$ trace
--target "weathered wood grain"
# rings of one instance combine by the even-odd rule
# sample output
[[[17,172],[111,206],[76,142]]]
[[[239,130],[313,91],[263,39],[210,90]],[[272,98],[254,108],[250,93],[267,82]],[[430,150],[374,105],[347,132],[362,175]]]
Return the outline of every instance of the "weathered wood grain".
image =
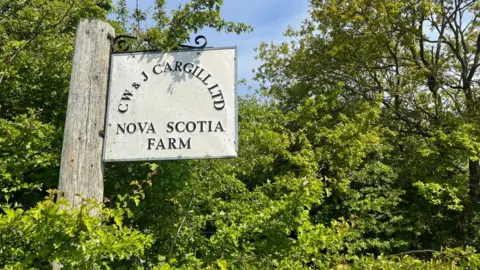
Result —
[[[114,29],[108,23],[97,20],[82,20],[78,26],[76,34],[68,104],[63,143],[59,184],[60,195],[69,200],[72,208],[80,206],[81,198],[92,198],[102,203],[104,189],[102,155],[103,137],[104,123],[105,119],[110,50],[110,40],[108,36],[115,36]]]

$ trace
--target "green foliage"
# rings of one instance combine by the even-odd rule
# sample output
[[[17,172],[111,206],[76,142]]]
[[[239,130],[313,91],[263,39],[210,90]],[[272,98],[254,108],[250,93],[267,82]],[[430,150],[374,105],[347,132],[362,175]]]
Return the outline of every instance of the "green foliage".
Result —
[[[15,0],[11,1],[0,1],[0,118],[11,119],[17,115],[27,113],[30,108],[38,113],[41,120],[47,123],[54,121],[56,125],[60,125],[64,120],[70,72],[75,27],[82,18],[102,18],[106,16],[105,5],[101,5],[102,1],[87,0],[77,1],[23,0]]]
[[[51,168],[57,166],[58,154],[54,150],[53,142],[57,137],[51,125],[41,123],[32,111],[27,115],[20,115],[16,117],[11,121],[0,118],[0,151],[0,185],[2,197],[0,197],[0,206],[13,201],[16,205],[23,204],[30,204],[21,196],[32,196],[31,191],[41,189],[44,185],[48,186],[55,183],[44,182],[45,178],[56,173]]]
[[[88,201],[80,209],[68,210],[69,203],[62,199],[55,201],[55,192],[51,191],[49,196],[43,201],[39,202],[36,206],[26,210],[19,208],[6,207],[2,208],[4,214],[0,214],[0,263],[7,269],[41,269],[48,268],[52,262],[60,263],[64,269],[89,269],[101,267],[109,268],[115,261],[130,259],[141,256],[146,248],[153,242],[151,237],[137,230],[126,227],[122,221],[126,209],[120,207],[103,209],[98,216],[89,215],[91,211],[97,211],[100,207],[96,202]]]
[[[405,254],[390,256],[386,256],[382,255],[376,258],[370,257],[364,257],[352,264],[350,269],[429,269],[433,270],[440,269],[477,269],[480,265],[480,257],[474,248],[470,247],[466,247],[465,249],[460,248],[452,249],[446,249],[441,252],[437,252],[429,250],[418,251],[418,253],[433,253],[433,257],[427,260],[422,260]]]
[[[127,1],[125,0],[118,0],[115,7],[116,19],[122,29],[127,29],[128,18],[128,14]]]
[[[117,34],[135,34],[141,42],[131,44],[133,49],[171,49],[189,40],[190,35],[206,27],[237,34],[253,29],[245,24],[225,21],[220,14],[222,0],[192,0],[167,14],[166,0],[155,0],[153,9],[128,11],[126,1],[92,1],[0,0],[0,266],[9,269],[44,269],[56,262],[68,269],[102,268],[115,269],[480,269],[480,214],[479,116],[479,4],[475,1],[323,1],[311,0],[310,16],[298,30],[288,29],[286,34],[292,41],[279,44],[261,44],[257,52],[262,64],[255,75],[262,85],[256,97],[239,98],[239,157],[231,160],[201,160],[106,164],[104,203],[88,201],[79,209],[69,210],[64,200],[54,201],[57,180],[75,27],[81,18],[106,18],[109,11]],[[145,27],[148,19],[154,19],[154,27]]]
[[[334,217],[349,217],[355,224],[352,248],[361,252],[387,253],[426,248],[439,249],[443,246],[465,245],[472,243],[472,230],[476,231],[475,219],[478,196],[479,117],[477,111],[478,81],[478,27],[479,5],[473,1],[446,2],[442,1],[378,1],[312,1],[311,16],[298,31],[289,28],[286,34],[294,40],[277,45],[262,44],[259,49],[259,58],[264,61],[256,76],[265,85],[261,93],[273,100],[283,112],[311,116],[312,112],[304,113],[301,109],[308,100],[338,92],[332,102],[342,109],[333,108],[321,116],[334,114],[338,119],[352,121],[348,131],[354,131],[367,120],[374,122],[365,128],[373,134],[356,143],[346,162],[340,166],[345,178],[333,165],[337,162],[335,156],[328,157],[329,164],[320,173],[344,189],[333,189],[332,198],[318,213],[319,221],[325,222]],[[343,136],[333,148],[321,151],[324,156],[331,152],[339,156],[355,139]],[[370,110],[376,117],[367,117],[358,113],[365,111],[364,103],[371,104]],[[338,127],[331,131],[336,133],[343,131]],[[360,134],[369,134],[363,130]]]
[[[120,22],[112,22],[116,26],[117,33],[130,33],[135,36],[141,41],[147,42],[133,42],[129,45],[136,50],[149,49],[159,49],[167,51],[172,49],[176,49],[180,44],[190,40],[191,33],[198,33],[204,28],[210,28],[228,33],[240,33],[252,31],[252,27],[240,22],[230,22],[221,17],[220,10],[224,0],[193,0],[186,3],[173,10],[168,14],[166,10],[166,0],[155,0],[151,17],[149,11],[143,11],[137,8],[130,14],[126,6],[126,1],[118,1],[116,8],[117,20]],[[155,27],[143,27],[142,24],[148,19],[152,19],[155,23]],[[128,18],[133,20],[131,27],[127,27]]]

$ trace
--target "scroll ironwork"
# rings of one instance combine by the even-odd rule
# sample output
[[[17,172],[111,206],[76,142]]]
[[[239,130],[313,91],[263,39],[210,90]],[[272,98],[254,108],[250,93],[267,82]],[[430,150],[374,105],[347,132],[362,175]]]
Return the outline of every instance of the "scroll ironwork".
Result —
[[[138,41],[138,38],[133,36],[125,35],[119,35],[110,39],[112,39],[112,52],[124,52],[129,51],[130,47],[130,43],[126,40],[134,40]],[[198,49],[202,49],[206,47],[208,42],[206,37],[202,35],[197,35],[194,40],[196,45],[192,45],[184,44],[179,45],[177,49],[179,50]],[[146,41],[149,45],[149,40],[143,40]]]
[[[197,44],[196,46],[194,45],[189,45],[183,44],[179,45],[180,48],[193,49],[202,49],[206,47],[207,45],[207,41],[206,37],[202,35],[199,35],[195,37],[195,44]],[[203,40],[203,43],[200,43],[200,40]]]

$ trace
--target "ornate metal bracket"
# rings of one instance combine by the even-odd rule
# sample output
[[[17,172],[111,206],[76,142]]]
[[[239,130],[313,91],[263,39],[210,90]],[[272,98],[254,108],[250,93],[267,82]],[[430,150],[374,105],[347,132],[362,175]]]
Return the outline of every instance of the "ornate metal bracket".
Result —
[[[120,36],[113,37],[109,37],[111,40],[111,51],[114,52],[125,52],[129,50],[130,46],[127,40],[127,39],[138,40],[138,38],[133,36],[125,35],[118,35]],[[205,36],[201,35],[195,37],[195,44],[197,45],[190,45],[182,44],[178,46],[178,50],[187,49],[202,49],[206,47],[207,45],[207,40]],[[145,41],[149,43],[149,40],[145,40]],[[199,42],[203,39],[203,43]]]
[[[194,49],[201,49],[206,47],[207,45],[207,41],[206,37],[202,35],[199,35],[195,37],[195,44],[197,44],[197,46],[191,45],[187,45],[183,44],[179,45],[179,48]],[[201,40],[203,40],[203,42],[202,44],[198,41]]]
[[[111,51],[114,52],[124,52],[129,50],[130,46],[128,42],[127,43],[127,39],[132,39],[137,40],[137,37],[126,35],[119,35],[115,37],[114,37],[111,44]],[[117,50],[115,49],[118,48]]]

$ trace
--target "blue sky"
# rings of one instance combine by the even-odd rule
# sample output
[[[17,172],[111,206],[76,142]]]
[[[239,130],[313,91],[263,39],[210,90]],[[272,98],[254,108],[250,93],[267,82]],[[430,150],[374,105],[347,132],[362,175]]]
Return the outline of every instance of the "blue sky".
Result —
[[[219,33],[210,29],[205,29],[198,33],[206,36],[208,40],[208,46],[218,47],[233,46],[237,46],[238,54],[238,79],[246,78],[248,83],[255,89],[256,85],[252,80],[253,75],[252,70],[259,66],[259,62],[254,59],[255,55],[254,48],[258,46],[262,41],[269,42],[279,43],[286,40],[282,35],[289,25],[295,28],[299,27],[303,19],[307,17],[308,13],[308,0],[224,0],[224,4],[221,11],[223,17],[227,20],[241,22],[251,25],[255,28],[253,32],[239,35],[233,34]],[[168,4],[168,9],[175,9],[180,5],[189,1],[185,0],[167,0]],[[138,0],[140,9],[146,10],[153,5],[153,0]],[[245,95],[250,91],[245,87],[239,89],[239,95]],[[129,7],[132,11],[136,4],[136,0],[128,0]]]

